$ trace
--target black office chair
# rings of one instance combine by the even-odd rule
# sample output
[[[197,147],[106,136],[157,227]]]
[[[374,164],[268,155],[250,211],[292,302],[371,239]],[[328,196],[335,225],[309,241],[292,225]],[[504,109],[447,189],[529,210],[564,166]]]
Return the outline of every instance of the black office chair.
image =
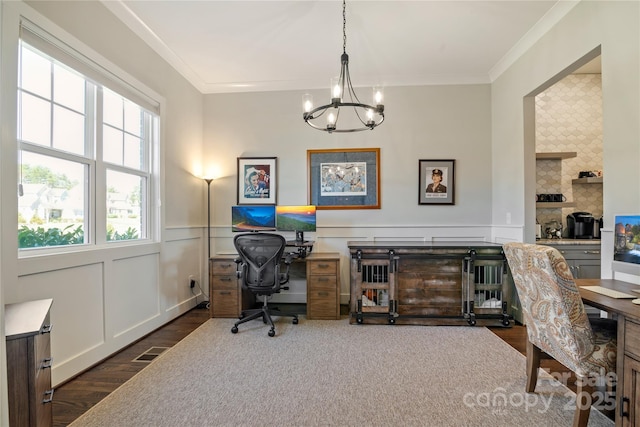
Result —
[[[266,233],[248,233],[237,235],[234,239],[234,245],[240,257],[236,260],[238,267],[237,275],[241,279],[242,285],[258,297],[262,297],[263,304],[261,308],[242,311],[240,320],[235,323],[231,330],[234,334],[238,332],[238,325],[261,317],[264,323],[268,323],[272,327],[267,334],[271,337],[275,336],[275,328],[271,315],[293,317],[293,324],[298,324],[298,316],[294,314],[282,313],[276,308],[269,307],[267,303],[268,298],[275,293],[279,293],[281,289],[289,289],[281,286],[289,282],[289,267],[293,257],[289,254],[284,260],[286,271],[282,274],[280,267],[286,244],[286,240],[281,235]]]

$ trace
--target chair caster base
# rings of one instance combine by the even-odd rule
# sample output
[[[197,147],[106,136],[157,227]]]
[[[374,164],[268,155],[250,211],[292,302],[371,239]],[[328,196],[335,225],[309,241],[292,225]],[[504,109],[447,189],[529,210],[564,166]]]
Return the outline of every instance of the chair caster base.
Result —
[[[237,326],[233,326],[231,329],[231,332],[235,334],[238,333],[238,328]]]
[[[274,337],[275,335],[275,328],[274,330],[273,328],[269,330],[268,335],[270,337]]]

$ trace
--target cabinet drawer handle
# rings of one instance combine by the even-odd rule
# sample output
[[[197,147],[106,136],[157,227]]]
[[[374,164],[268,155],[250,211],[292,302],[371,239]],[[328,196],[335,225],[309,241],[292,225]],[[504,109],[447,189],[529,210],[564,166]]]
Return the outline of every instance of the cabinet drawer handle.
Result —
[[[628,418],[629,416],[629,412],[627,411],[625,411],[625,406],[629,405],[630,399],[626,397],[622,397],[622,403],[620,406],[619,414],[621,418]]]
[[[600,254],[600,251],[596,250],[592,250],[594,251],[584,251],[585,254]]]
[[[229,291],[221,291],[220,294],[223,295],[229,295],[232,293]]]
[[[41,332],[41,334],[51,333],[52,328],[52,324],[48,324],[50,325],[43,325]]]
[[[318,277],[316,280],[320,282],[326,282],[330,280],[326,277]]]
[[[327,297],[328,296],[328,292],[318,292],[318,296],[325,297]]]
[[[52,357],[48,357],[44,359],[41,367],[44,369],[51,368],[52,366],[52,362],[53,358]]]
[[[320,268],[325,269],[330,267],[330,265],[328,264],[317,264],[317,267]]]
[[[232,279],[229,277],[220,277],[219,280],[225,282],[230,282]]]
[[[43,404],[52,403],[53,399],[54,391],[54,389],[51,389],[44,392],[44,395],[49,397],[45,397],[42,402]]]

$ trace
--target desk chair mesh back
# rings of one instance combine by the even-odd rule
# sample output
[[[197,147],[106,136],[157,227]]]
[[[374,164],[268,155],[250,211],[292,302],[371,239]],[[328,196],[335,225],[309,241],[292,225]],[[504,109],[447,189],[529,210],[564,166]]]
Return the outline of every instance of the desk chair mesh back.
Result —
[[[616,369],[616,323],[607,319],[599,319],[589,320],[572,274],[566,261],[557,249],[548,246],[519,243],[507,243],[503,247],[522,307],[523,317],[527,330],[528,340],[526,349],[527,367],[527,392],[534,392],[541,357],[552,357],[575,373],[579,380],[577,384],[577,395],[582,396],[582,383],[595,384],[587,378],[600,380],[611,379]],[[574,418],[574,426],[587,426],[592,395],[589,395],[588,404],[581,403],[577,408]]]
[[[286,272],[280,272],[280,266],[286,244],[286,240],[281,235],[266,233],[250,233],[237,235],[234,239],[234,245],[240,257],[236,260],[238,267],[238,276],[241,280],[242,286],[249,290],[258,297],[262,299],[262,307],[258,309],[246,310],[242,311],[240,319],[231,329],[232,333],[238,333],[238,325],[259,318],[270,325],[269,336],[275,336],[275,329],[271,315],[293,317],[293,325],[298,323],[298,315],[282,313],[276,308],[269,307],[267,302],[269,297],[283,289],[289,289],[281,286],[288,282],[289,278],[288,272],[291,261],[290,257],[285,258]]]

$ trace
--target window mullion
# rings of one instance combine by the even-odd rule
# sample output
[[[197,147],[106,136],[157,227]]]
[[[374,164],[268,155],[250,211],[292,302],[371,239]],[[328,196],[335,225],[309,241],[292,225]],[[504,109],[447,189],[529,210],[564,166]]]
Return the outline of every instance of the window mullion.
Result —
[[[57,150],[37,144],[33,144],[27,141],[20,140],[20,145],[22,150],[57,158],[74,162],[88,164],[92,161],[89,157],[81,156],[71,153]]]
[[[86,202],[85,211],[89,213],[86,218],[87,222],[86,227],[88,231],[87,242],[95,244],[99,238],[98,229],[96,225],[96,184],[96,159],[95,155],[96,135],[95,117],[96,113],[96,88],[94,84],[85,79],[85,126],[84,149],[85,155],[91,160],[87,174],[88,183],[87,188],[88,194],[86,198]]]
[[[96,243],[102,244],[107,241],[106,233],[107,215],[107,198],[106,167],[103,158],[103,92],[101,87],[96,90],[95,114],[94,127],[95,132],[94,137],[95,143],[94,147],[95,169],[94,177],[95,181],[93,202],[94,210],[93,218],[95,231]]]
[[[50,64],[50,99],[48,100],[49,104],[50,124],[49,122],[50,127],[49,132],[49,147],[52,148],[54,147],[54,124],[55,126],[54,117],[54,102],[53,104],[54,96],[54,65],[52,61]]]

